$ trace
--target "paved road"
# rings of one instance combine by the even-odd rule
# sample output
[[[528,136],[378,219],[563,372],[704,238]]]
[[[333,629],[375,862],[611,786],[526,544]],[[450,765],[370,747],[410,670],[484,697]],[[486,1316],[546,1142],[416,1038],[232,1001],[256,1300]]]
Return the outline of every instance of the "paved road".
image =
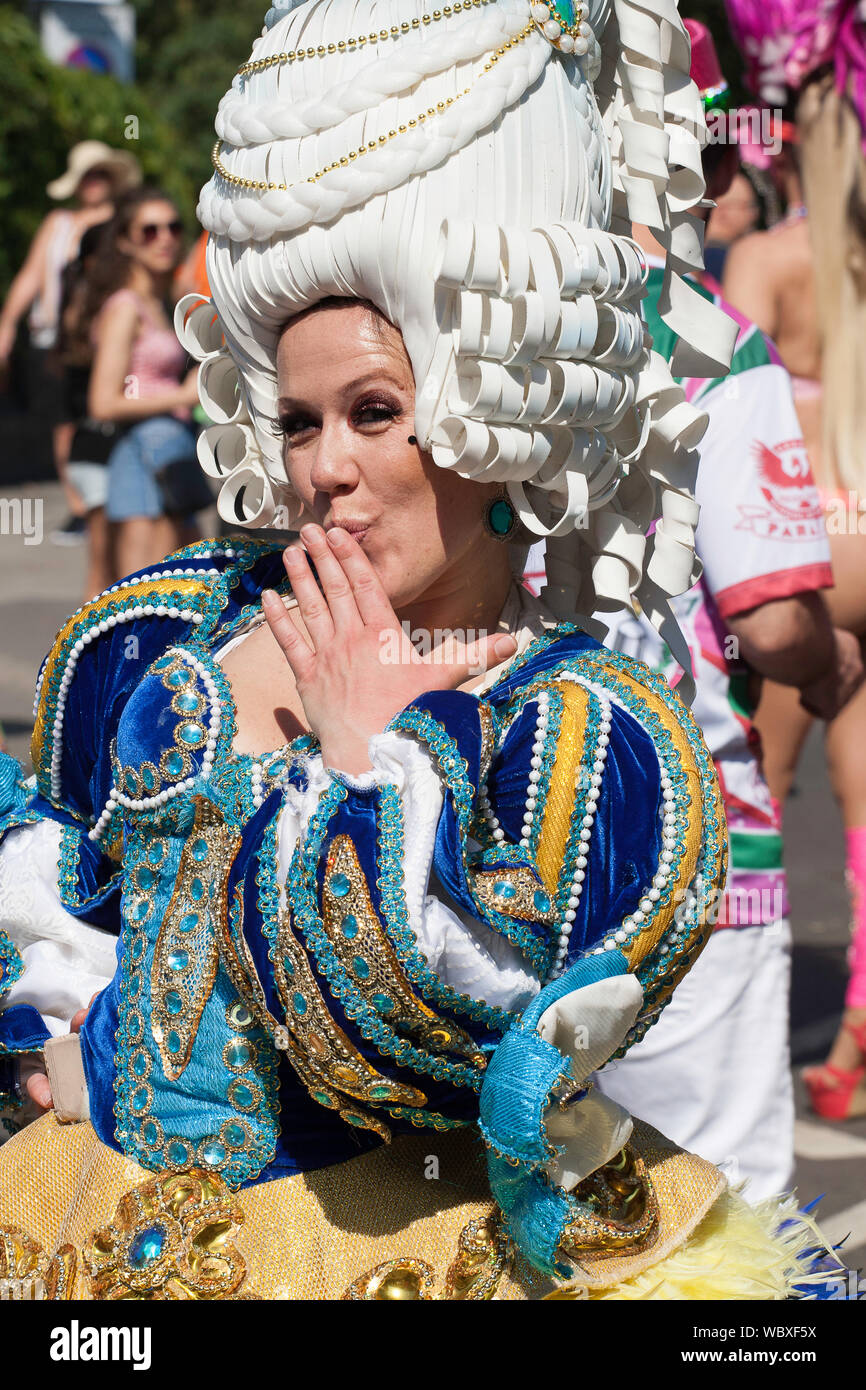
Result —
[[[840,823],[824,772],[820,739],[816,735],[807,747],[786,823],[786,852],[789,871],[795,942],[792,1011],[792,1046],[795,1069],[824,1056],[836,1026],[844,989],[848,912],[843,880],[843,856]],[[25,760],[32,721],[32,690],[37,666],[61,621],[78,605],[83,571],[83,550],[53,546],[47,536],[63,515],[58,487],[41,485],[43,543],[27,544],[23,536],[7,534],[12,513],[0,505],[0,662],[0,715],[11,751]],[[802,1201],[827,1193],[820,1209],[824,1228],[835,1241],[848,1236],[847,1257],[850,1265],[866,1265],[866,1119],[840,1126],[825,1124],[809,1114],[798,1079],[797,1184]],[[25,493],[7,488],[4,500],[24,499]],[[35,514],[28,527],[32,534]]]

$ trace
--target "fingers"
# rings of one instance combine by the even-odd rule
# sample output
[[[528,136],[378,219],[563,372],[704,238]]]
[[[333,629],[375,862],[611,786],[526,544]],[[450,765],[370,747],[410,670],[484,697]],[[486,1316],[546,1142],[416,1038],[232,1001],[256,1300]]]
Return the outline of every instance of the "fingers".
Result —
[[[327,601],[314,576],[304,550],[297,546],[291,546],[284,552],[283,562],[292,587],[292,592],[296,600],[307,631],[316,650],[333,640],[334,624]]]
[[[378,630],[398,626],[398,620],[382,584],[371,563],[359,544],[350,534],[338,527],[328,530],[326,539],[328,545],[339,562],[351,586],[355,605],[363,623]]]
[[[53,1108],[53,1100],[47,1076],[44,1072],[34,1072],[27,1079],[25,1084],[28,1095],[43,1111]]]
[[[76,1013],[72,1018],[70,1022],[70,1032],[75,1033],[80,1032],[81,1027],[86,1018],[89,1006],[87,1008],[83,1008]]]
[[[361,619],[353,590],[338,553],[329,542],[324,530],[320,526],[308,525],[302,528],[301,535],[308,552],[313,561],[330,613],[334,628],[345,631],[360,628]]]
[[[462,643],[454,637],[422,659],[438,677],[431,684],[431,688],[455,688],[470,678],[484,673],[515,655],[517,648],[517,641],[510,633],[495,633],[478,639],[469,644]]]
[[[314,655],[305,639],[301,635],[276,592],[272,590],[264,590],[262,594],[263,611],[270,630],[288,663],[297,681],[302,681],[310,674],[314,660]]]

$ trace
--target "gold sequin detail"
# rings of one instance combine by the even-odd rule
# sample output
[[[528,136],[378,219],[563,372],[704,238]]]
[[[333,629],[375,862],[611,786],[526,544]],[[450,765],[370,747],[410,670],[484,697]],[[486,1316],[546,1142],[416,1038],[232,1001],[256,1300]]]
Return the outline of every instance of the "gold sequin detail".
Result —
[[[443,1291],[436,1291],[434,1270],[427,1262],[413,1257],[397,1258],[382,1264],[353,1281],[342,1297],[346,1301],[487,1301],[493,1297],[502,1276],[508,1269],[511,1257],[508,1239],[498,1217],[471,1220],[460,1234],[457,1255],[449,1267]]]
[[[82,1251],[92,1299],[200,1300],[237,1299],[246,1277],[246,1263],[232,1242],[245,1218],[241,1205],[217,1176],[195,1169],[180,1174],[158,1176],[123,1194],[111,1223],[91,1236]]]
[[[76,1260],[75,1251],[71,1245],[63,1245],[54,1257],[49,1257],[39,1244],[27,1232],[16,1226],[0,1225],[0,1287],[5,1286],[11,1299],[46,1301],[63,1301],[72,1297]]]
[[[275,957],[275,982],[285,1010],[290,1037],[289,1059],[313,1098],[326,1108],[338,1111],[344,1120],[358,1127],[372,1130],[386,1140],[390,1138],[390,1128],[366,1110],[346,1106],[345,1095],[364,1104],[388,1104],[418,1107],[425,1105],[427,1096],[417,1088],[393,1081],[378,1072],[361,1054],[331,1016],[314,976],[305,950],[292,929],[289,914],[284,912],[280,919]]]
[[[473,871],[471,875],[473,892],[485,906],[501,914],[541,924],[551,925],[557,920],[552,900],[542,887],[536,875],[528,867],[511,867],[504,865],[500,867]],[[514,890],[514,896],[503,898],[496,890],[503,884]],[[540,910],[536,903],[541,894],[548,904],[547,910]]]
[[[657,1229],[659,1216],[658,1203],[643,1160],[630,1146],[626,1146],[619,1154],[580,1183],[571,1194],[578,1204],[579,1212],[566,1226],[561,1242],[563,1250],[578,1257],[584,1251],[637,1251],[651,1241]]]
[[[241,834],[225,825],[217,808],[204,798],[195,797],[195,821],[184,848],[173,893],[159,930],[151,971],[151,994],[154,1011],[152,1033],[158,1047],[167,1079],[177,1081],[188,1064],[202,1013],[211,994],[219,962],[219,940],[227,914],[227,885],[230,869],[241,843]],[[180,997],[181,1007],[170,1013],[165,1002],[169,995]],[[202,897],[193,897],[193,887],[198,880],[202,885]],[[185,958],[186,966],[177,968]]]
[[[485,1067],[486,1059],[470,1036],[456,1024],[437,1015],[413,990],[374,909],[363,870],[350,836],[340,835],[335,838],[329,850],[324,881],[323,918],[328,935],[341,962],[366,1000],[377,1010],[390,1027],[413,1038],[425,1049],[438,1054],[450,1053],[467,1058],[474,1066]],[[338,883],[349,890],[338,896],[333,890]]]

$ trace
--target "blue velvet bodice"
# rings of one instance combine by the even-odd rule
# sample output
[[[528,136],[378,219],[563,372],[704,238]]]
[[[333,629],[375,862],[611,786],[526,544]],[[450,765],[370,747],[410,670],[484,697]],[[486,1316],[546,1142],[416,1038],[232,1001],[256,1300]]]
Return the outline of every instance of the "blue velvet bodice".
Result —
[[[33,748],[38,788],[15,796],[0,830],[48,816],[64,826],[59,888],[68,912],[118,934],[118,971],[90,1009],[81,1037],[94,1125],[102,1140],[150,1168],[213,1167],[233,1187],[340,1162],[414,1125],[440,1129],[477,1122],[479,1093],[487,1063],[514,1020],[506,1011],[456,993],[430,969],[414,938],[404,901],[402,806],[394,788],[330,782],[294,854],[286,883],[279,882],[276,831],[289,786],[304,790],[315,745],[309,736],[259,761],[233,753],[233,697],[213,653],[258,611],[261,589],[282,583],[280,551],[246,541],[222,551],[205,543],[175,556],[160,573],[135,576],[70,618],[45,662]],[[724,825],[686,776],[685,762],[712,778],[699,736],[661,683],[626,658],[612,656],[579,629],[564,624],[533,643],[481,699],[459,691],[433,692],[415,701],[390,726],[422,744],[446,787],[433,864],[437,889],[447,905],[509,938],[541,984],[589,952],[622,951],[661,914],[668,933],[634,959],[647,1001],[635,1038],[652,1022],[700,940],[671,928],[679,865],[720,862]],[[0,1052],[34,1045],[39,1026],[18,1009],[0,1016]],[[0,938],[0,988],[21,973],[14,947]],[[673,804],[678,812],[676,844],[661,815]],[[595,769],[604,766],[597,793],[587,801]]]

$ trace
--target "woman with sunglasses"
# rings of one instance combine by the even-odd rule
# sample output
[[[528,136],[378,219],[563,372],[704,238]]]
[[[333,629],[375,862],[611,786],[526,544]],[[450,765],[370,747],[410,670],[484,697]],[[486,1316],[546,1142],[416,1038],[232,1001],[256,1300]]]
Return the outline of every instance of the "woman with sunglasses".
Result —
[[[165,469],[172,468],[172,493],[182,495],[185,473],[198,483],[194,435],[189,423],[191,409],[197,399],[195,370],[186,373],[186,356],[172,329],[168,311],[173,275],[181,259],[183,226],[173,201],[157,190],[144,188],[124,199],[106,232],[105,252],[94,281],[94,298],[101,306],[91,328],[95,350],[89,393],[89,411],[94,420],[113,423],[123,433],[109,457],[107,516],[116,528],[116,555],[119,574],[142,568],[196,537],[193,528],[165,487]]]

